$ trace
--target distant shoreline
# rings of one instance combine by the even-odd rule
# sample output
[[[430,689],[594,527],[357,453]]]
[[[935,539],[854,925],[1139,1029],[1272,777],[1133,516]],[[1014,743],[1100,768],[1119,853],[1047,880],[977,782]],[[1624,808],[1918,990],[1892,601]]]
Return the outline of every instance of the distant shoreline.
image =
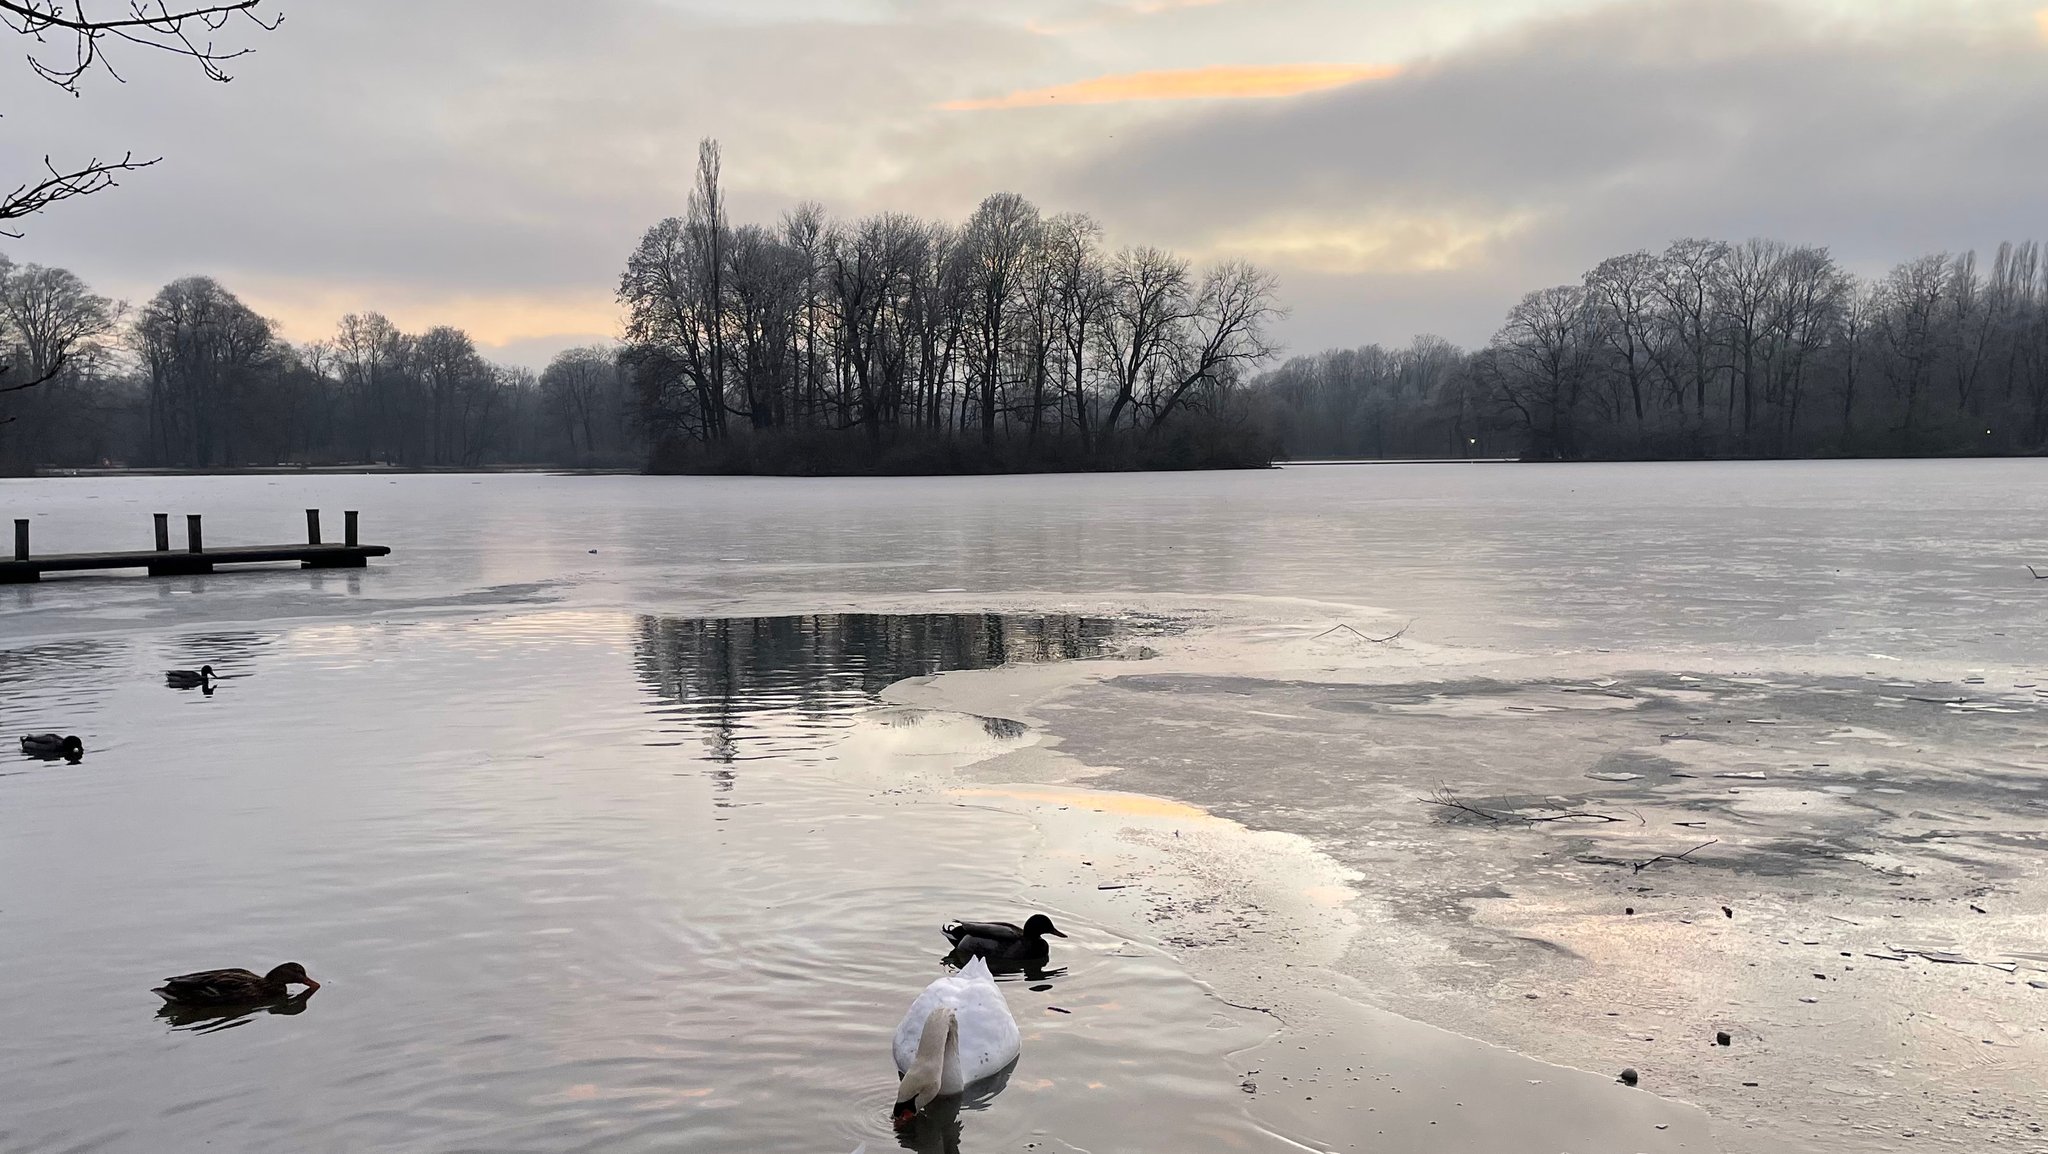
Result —
[[[645,470],[626,468],[585,468],[538,465],[416,466],[370,465],[299,466],[289,465],[200,468],[157,467],[40,467],[18,477],[39,479],[175,476],[298,475],[403,475],[426,474],[468,475],[483,474],[582,475],[641,475]]]
[[[230,468],[119,467],[86,468],[40,467],[26,474],[0,474],[0,480],[141,477],[346,475],[479,475],[809,477],[815,478],[1020,476],[1059,473],[1181,473],[1247,471],[1303,467],[1415,465],[1501,465],[1697,463],[1751,463],[1805,461],[2039,460],[2041,454],[1973,454],[1946,456],[1845,456],[1612,458],[1605,457],[1564,460],[1534,460],[1510,457],[1424,458],[1317,457],[1293,460],[1276,459],[1269,465],[1248,464],[1177,469],[1173,468],[1088,469],[1084,468],[1007,469],[948,472],[810,472],[702,470],[665,470],[640,468],[531,465],[432,466],[359,465],[253,466]]]

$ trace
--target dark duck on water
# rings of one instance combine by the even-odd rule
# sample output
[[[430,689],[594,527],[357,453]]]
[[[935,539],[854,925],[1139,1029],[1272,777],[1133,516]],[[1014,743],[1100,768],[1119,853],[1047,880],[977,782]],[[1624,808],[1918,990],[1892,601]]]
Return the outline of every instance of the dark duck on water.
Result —
[[[953,922],[942,927],[942,932],[961,954],[999,960],[1021,961],[1045,958],[1050,951],[1044,935],[1066,937],[1045,914],[1034,914],[1021,926],[1005,922]]]
[[[217,677],[210,665],[204,665],[198,670],[171,670],[166,673],[166,682],[169,687],[177,689],[211,688],[211,684]]]
[[[152,991],[172,1005],[194,1007],[243,1005],[286,996],[290,984],[305,985],[307,994],[321,987],[312,979],[300,963],[290,962],[279,965],[264,975],[237,968],[204,971],[167,978],[164,985]]]
[[[81,759],[84,751],[81,740],[75,736],[64,736],[53,733],[25,735],[20,738],[20,747],[24,755],[46,759],[65,758],[75,763]]]

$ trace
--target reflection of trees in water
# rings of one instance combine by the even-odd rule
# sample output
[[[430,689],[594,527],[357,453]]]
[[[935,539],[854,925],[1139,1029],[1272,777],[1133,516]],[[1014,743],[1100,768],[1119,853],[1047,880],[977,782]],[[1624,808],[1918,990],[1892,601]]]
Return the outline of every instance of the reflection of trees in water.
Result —
[[[1010,719],[995,717],[982,717],[981,721],[985,732],[990,736],[999,740],[1017,740],[1025,736],[1027,728],[1023,723]]]
[[[831,614],[803,616],[715,619],[642,617],[637,625],[636,650],[639,675],[667,704],[663,709],[704,730],[712,759],[725,763],[748,759],[741,744],[750,738],[788,738],[792,729],[828,729],[841,727],[852,710],[869,704],[884,687],[903,679],[946,671],[1080,658],[1101,654],[1117,628],[1110,620],[1062,615],[933,614],[917,615]],[[1015,722],[990,721],[991,736],[1014,736]],[[788,719],[771,734],[765,721],[770,713]]]

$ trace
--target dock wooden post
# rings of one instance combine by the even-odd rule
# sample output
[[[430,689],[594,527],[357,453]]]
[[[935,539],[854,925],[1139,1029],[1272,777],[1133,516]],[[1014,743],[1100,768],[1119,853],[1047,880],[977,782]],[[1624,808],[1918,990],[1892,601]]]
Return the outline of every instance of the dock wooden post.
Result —
[[[19,561],[25,561],[29,559],[30,551],[30,521],[26,519],[15,519],[14,524],[14,558]]]
[[[349,510],[344,512],[345,522],[345,544],[349,547],[354,547],[358,545],[358,511]]]
[[[319,509],[307,509],[306,513],[308,536],[308,543],[312,545],[321,545],[320,514]]]
[[[170,551],[168,520],[169,514],[160,512],[153,514],[155,539],[155,549],[159,552],[166,552]]]
[[[201,522],[201,515],[190,513],[187,517],[188,525],[188,552],[195,554],[203,552]]]

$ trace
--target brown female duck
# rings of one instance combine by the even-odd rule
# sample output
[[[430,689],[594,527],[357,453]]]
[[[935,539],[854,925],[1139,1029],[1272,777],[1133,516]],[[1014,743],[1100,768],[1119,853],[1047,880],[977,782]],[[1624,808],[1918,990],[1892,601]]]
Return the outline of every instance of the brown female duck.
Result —
[[[307,994],[321,987],[298,962],[280,964],[264,976],[239,968],[204,971],[167,978],[164,985],[153,990],[169,1004],[185,1006],[215,1006],[249,1004],[285,996],[291,984],[305,985]]]

